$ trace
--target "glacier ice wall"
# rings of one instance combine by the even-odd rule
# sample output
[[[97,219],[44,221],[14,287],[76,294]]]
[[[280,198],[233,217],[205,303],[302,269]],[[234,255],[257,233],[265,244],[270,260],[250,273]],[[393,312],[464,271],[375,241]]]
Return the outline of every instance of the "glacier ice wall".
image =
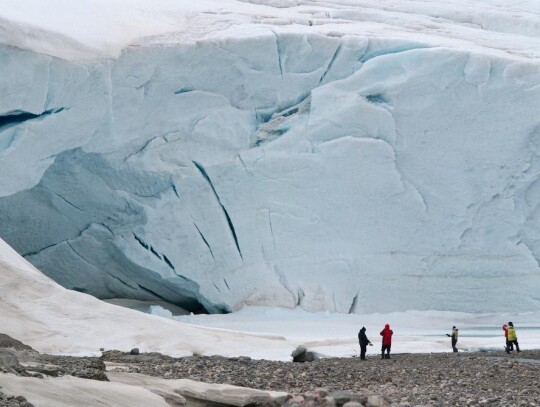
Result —
[[[411,309],[479,311],[538,309],[540,280],[540,69],[534,61],[436,46],[426,43],[352,35],[303,34],[283,28],[262,30],[257,35],[216,38],[181,44],[137,46],[125,49],[120,58],[73,62],[0,44],[0,235],[28,260],[64,286],[105,298],[163,299],[194,311],[226,312],[250,304],[348,312],[383,312]]]

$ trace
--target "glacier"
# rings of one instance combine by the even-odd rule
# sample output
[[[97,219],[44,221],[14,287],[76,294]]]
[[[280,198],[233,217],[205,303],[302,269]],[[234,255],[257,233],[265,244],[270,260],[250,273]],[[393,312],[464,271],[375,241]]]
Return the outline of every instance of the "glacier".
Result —
[[[176,357],[197,355],[247,356],[258,359],[290,361],[291,350],[302,344],[325,356],[351,357],[351,351],[357,348],[356,332],[361,325],[379,327],[390,321],[398,338],[392,352],[448,352],[448,343],[444,334],[450,320],[458,324],[462,330],[461,346],[463,350],[500,349],[500,321],[511,320],[520,327],[520,347],[524,349],[536,349],[540,336],[540,319],[537,312],[520,313],[472,314],[442,311],[410,311],[386,314],[350,314],[323,312],[308,312],[299,308],[294,309],[255,307],[245,307],[237,312],[226,314],[173,316],[161,307],[153,307],[152,315],[110,304],[89,295],[65,289],[35,268],[0,239],[0,272],[1,284],[0,321],[4,332],[10,336],[24,338],[25,342],[40,352],[76,356],[101,356],[100,348],[121,350],[128,352],[134,347],[140,348],[141,352],[157,352]],[[6,375],[0,377],[3,388]]]
[[[166,1],[154,6],[142,1],[90,1],[104,18],[93,16],[91,6],[69,6],[67,0],[53,1],[63,12],[52,18],[34,0],[6,0],[0,9],[0,236],[34,265],[63,286],[99,297],[167,301],[194,312],[226,313],[251,305],[349,313],[369,313],[431,309],[474,312],[538,310],[540,279],[540,7],[531,2],[511,6],[507,1],[479,2],[472,9],[464,3],[387,2],[392,8],[374,1],[200,1]],[[85,17],[96,26],[77,28]]]

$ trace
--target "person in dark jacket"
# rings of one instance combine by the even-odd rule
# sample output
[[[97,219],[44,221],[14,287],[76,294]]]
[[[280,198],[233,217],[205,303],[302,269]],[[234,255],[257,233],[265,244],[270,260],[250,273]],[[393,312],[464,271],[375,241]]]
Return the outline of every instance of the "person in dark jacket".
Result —
[[[451,342],[452,348],[454,353],[458,352],[458,350],[456,346],[458,339],[458,329],[455,327],[457,326],[453,326],[451,334],[445,334],[449,337],[451,337]]]
[[[517,336],[512,322],[509,322],[507,327],[508,339],[509,344],[513,344],[514,345],[517,352],[520,352],[519,345],[517,340]],[[508,353],[510,352],[509,348],[508,346],[506,352]]]
[[[382,340],[381,358],[384,359],[390,359],[390,356],[391,344],[393,332],[390,328],[389,324],[386,324],[384,329],[379,333],[383,337]],[[385,352],[386,350],[386,354],[385,356]]]
[[[367,347],[368,345],[372,346],[372,344],[367,337],[365,332],[367,328],[363,327],[362,327],[358,334],[359,343],[361,352],[360,354],[360,358],[361,360],[365,360],[367,358],[365,358]]]

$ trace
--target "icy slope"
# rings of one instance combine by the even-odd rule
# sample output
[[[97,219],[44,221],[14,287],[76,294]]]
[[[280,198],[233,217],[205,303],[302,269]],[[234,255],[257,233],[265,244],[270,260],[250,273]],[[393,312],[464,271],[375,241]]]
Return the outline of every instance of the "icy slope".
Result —
[[[247,304],[349,312],[384,312],[409,309],[484,311],[507,310],[509,301],[516,310],[538,310],[540,241],[538,232],[540,115],[540,7],[534,2],[466,2],[294,1],[220,2],[92,0],[81,5],[63,0],[44,2],[5,0],[0,6],[0,191],[0,235],[20,253],[63,286],[107,298],[163,299],[191,310],[230,311]]]

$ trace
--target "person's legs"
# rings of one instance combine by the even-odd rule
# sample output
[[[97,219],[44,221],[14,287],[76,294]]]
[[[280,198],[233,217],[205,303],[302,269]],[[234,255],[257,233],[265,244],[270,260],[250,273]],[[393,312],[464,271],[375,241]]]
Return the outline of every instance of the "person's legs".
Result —
[[[512,341],[513,344],[515,344],[516,350],[518,353],[521,352],[519,348],[519,345],[517,340]]]
[[[366,351],[367,347],[366,345],[360,345],[361,352],[360,356],[361,360],[365,360]]]
[[[454,353],[457,352],[458,352],[458,350],[456,346],[457,342],[457,340],[453,339],[452,340],[452,348]]]
[[[386,348],[387,353],[385,357],[388,359],[390,359],[390,355],[391,345],[387,345]]]
[[[508,340],[507,338],[506,341],[507,348],[509,351],[513,351],[514,350],[513,347],[513,343],[509,341]]]
[[[381,357],[383,360],[385,356],[385,352],[386,346],[384,345],[382,345],[381,352]]]

